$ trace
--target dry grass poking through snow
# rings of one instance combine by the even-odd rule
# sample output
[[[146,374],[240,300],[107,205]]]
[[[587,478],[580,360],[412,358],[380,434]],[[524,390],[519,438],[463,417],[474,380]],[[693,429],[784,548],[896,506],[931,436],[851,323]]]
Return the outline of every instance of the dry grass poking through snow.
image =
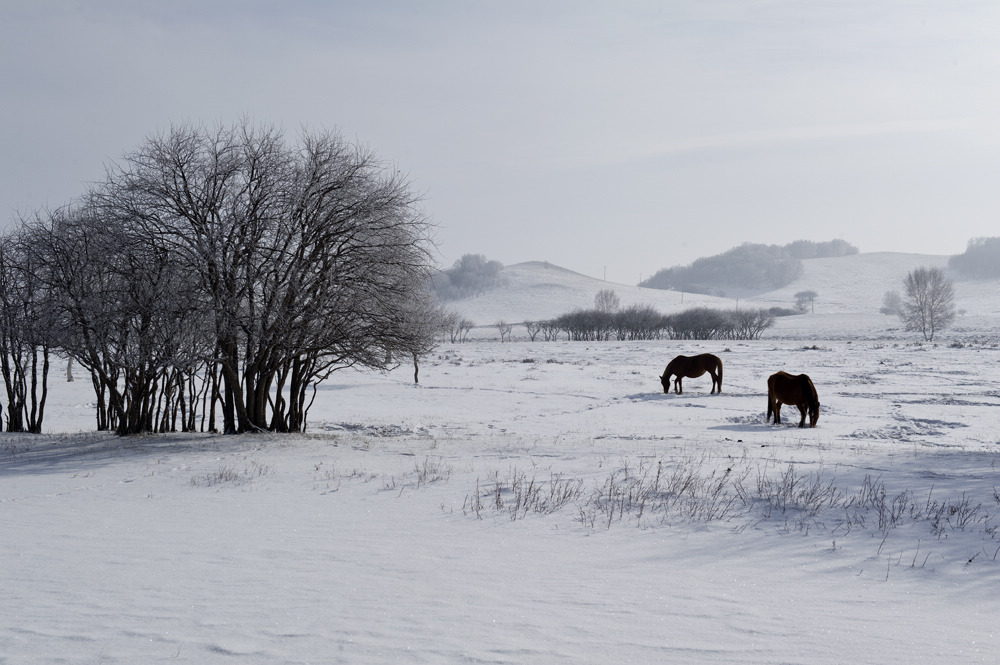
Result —
[[[709,468],[706,458],[673,462],[623,459],[616,469],[587,486],[583,480],[552,473],[544,480],[517,468],[491,473],[485,482],[477,479],[476,489],[465,497],[462,513],[482,519],[493,514],[517,521],[531,515],[548,515],[572,507],[580,523],[589,528],[608,528],[617,523],[628,523],[645,528],[681,523],[727,522],[739,529],[770,526],[784,533],[825,534],[836,537],[864,531],[881,537],[882,544],[898,528],[916,528],[939,540],[956,531],[977,533],[999,543],[997,514],[966,494],[956,498],[936,498],[933,488],[923,497],[908,489],[893,490],[878,476],[866,475],[859,488],[843,490],[836,479],[821,472],[799,472],[793,463],[779,468],[770,462],[748,459],[732,460],[726,468]],[[994,490],[991,506],[1000,506],[1000,491]]]
[[[272,474],[273,470],[270,465],[264,464],[256,460],[250,460],[246,466],[241,469],[229,464],[221,464],[217,470],[191,479],[191,484],[195,486],[208,487],[225,484],[231,484],[236,486],[251,485],[255,482]]]

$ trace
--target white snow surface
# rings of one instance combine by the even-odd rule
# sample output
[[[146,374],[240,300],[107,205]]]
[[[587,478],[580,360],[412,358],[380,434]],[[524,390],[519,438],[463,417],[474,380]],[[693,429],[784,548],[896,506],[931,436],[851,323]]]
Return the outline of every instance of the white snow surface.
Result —
[[[916,265],[944,265],[939,256],[861,255],[809,262],[800,283],[754,300],[779,302],[802,288],[818,291],[815,314],[789,318],[754,342],[536,342],[444,344],[422,363],[419,386],[407,365],[389,373],[341,371],[320,387],[305,436],[179,434],[122,438],[93,431],[92,388],[79,369],[72,383],[54,366],[44,435],[0,434],[0,663],[932,663],[996,662],[1000,647],[996,618],[1000,612],[1000,407],[997,284],[956,281],[957,305],[968,312],[931,345],[876,312],[884,292]],[[457,305],[483,320],[539,318],[590,305],[600,282],[539,263],[509,267],[507,288]],[[823,404],[817,429],[799,429],[796,409],[784,406],[782,425],[765,423],[766,376],[779,369],[810,374]],[[674,354],[715,353],[725,361],[723,393],[711,394],[708,376],[683,381],[684,394],[664,394],[657,377]],[[531,486],[544,498],[560,488],[577,487],[578,494],[553,510],[525,498]],[[660,308],[676,295],[618,286],[624,304],[641,298]],[[626,497],[626,470],[649,490],[658,471],[664,479],[654,492]],[[524,274],[545,269],[552,279],[531,281]],[[839,286],[851,274],[871,287]]]

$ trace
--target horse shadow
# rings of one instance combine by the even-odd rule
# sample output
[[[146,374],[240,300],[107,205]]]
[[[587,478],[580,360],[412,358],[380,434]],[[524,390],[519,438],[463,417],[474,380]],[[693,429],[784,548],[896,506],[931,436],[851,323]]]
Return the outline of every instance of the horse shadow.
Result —
[[[645,402],[650,402],[669,401],[678,399],[685,400],[697,399],[701,397],[709,397],[709,394],[699,395],[696,393],[689,395],[687,393],[679,395],[671,394],[667,394],[656,392],[650,393],[637,393],[624,395],[624,398],[630,401]],[[693,404],[687,401],[686,406],[704,408],[705,404]]]

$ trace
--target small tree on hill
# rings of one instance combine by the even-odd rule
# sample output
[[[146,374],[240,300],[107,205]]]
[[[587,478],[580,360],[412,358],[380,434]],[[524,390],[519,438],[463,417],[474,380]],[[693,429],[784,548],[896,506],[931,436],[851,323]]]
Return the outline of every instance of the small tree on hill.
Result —
[[[796,308],[804,312],[808,305],[811,312],[814,312],[814,301],[818,296],[817,292],[810,290],[806,290],[795,293],[794,296],[796,300]]]
[[[619,297],[614,290],[608,289],[602,289],[595,295],[594,304],[595,309],[602,313],[609,314],[615,313],[620,307],[620,301]]]
[[[904,283],[906,296],[900,316],[907,331],[921,331],[926,341],[932,341],[936,333],[950,325],[955,316],[953,285],[941,269],[920,267],[909,273]]]

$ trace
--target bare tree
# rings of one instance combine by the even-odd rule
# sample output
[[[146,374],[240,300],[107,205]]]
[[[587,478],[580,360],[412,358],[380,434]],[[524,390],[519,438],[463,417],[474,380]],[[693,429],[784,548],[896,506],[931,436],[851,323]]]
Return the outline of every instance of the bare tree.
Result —
[[[197,330],[196,283],[172,261],[170,255],[130,231],[127,225],[90,204],[56,211],[23,227],[24,245],[39,279],[51,293],[48,341],[74,357],[91,374],[98,400],[98,429],[113,429],[120,434],[164,430],[162,417],[174,394],[177,376],[172,373],[191,349],[183,343],[192,330]],[[195,347],[194,354],[204,354],[204,349]]]
[[[804,290],[794,294],[794,298],[796,299],[796,308],[803,312],[806,310],[807,304],[814,314],[814,300],[820,295],[816,292],[811,290]]]
[[[416,293],[414,298],[404,305],[399,311],[403,319],[400,325],[406,332],[408,340],[403,343],[412,359],[414,374],[414,383],[419,384],[419,358],[431,352],[438,344],[438,335],[446,329],[449,315],[439,303],[434,295],[430,292],[428,283],[428,290]]]
[[[466,342],[469,334],[474,327],[475,327],[475,323],[471,320],[464,318],[460,320],[459,325],[460,334],[459,341],[462,343]]]
[[[941,269],[921,267],[909,273],[904,283],[905,291],[905,298],[900,316],[908,331],[920,331],[926,341],[933,341],[934,335],[951,324],[955,316],[953,285]]]
[[[461,320],[460,316],[457,312],[453,311],[446,311],[441,322],[442,330],[447,334],[449,339],[452,344],[456,343],[460,337],[461,331],[459,324]]]
[[[732,325],[731,338],[741,340],[752,340],[759,339],[762,333],[774,325],[775,317],[763,308],[754,309],[730,310],[729,315]]]
[[[543,327],[543,322],[539,321],[524,321],[523,324],[529,337],[530,341],[534,342],[537,336]]]
[[[500,335],[500,341],[502,342],[509,341],[512,330],[512,325],[502,320],[498,320],[495,324],[497,328]]]
[[[469,319],[463,318],[456,312],[447,312],[442,323],[443,330],[448,334],[449,338],[452,343],[463,343],[467,341],[469,333],[475,327],[475,323]]]
[[[47,333],[51,324],[48,292],[38,274],[39,267],[26,251],[20,234],[12,234],[0,240],[0,367],[7,398],[7,431],[40,433],[47,394],[47,381],[51,343]]]
[[[613,289],[601,289],[596,294],[594,300],[594,306],[597,311],[607,314],[612,314],[618,311],[620,307],[620,298]]]

